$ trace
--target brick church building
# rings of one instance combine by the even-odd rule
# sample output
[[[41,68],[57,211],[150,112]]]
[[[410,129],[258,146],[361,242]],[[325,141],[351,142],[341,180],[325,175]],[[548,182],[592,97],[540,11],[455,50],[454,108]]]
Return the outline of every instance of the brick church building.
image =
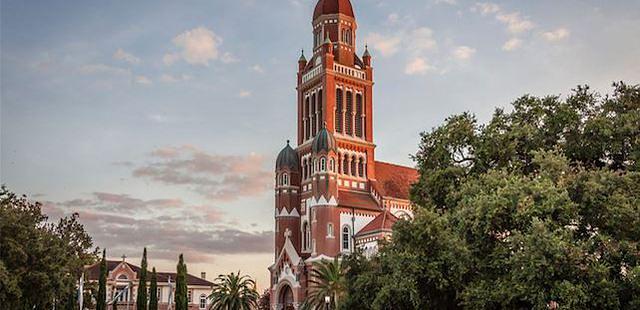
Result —
[[[298,62],[297,97],[297,148],[287,144],[277,157],[275,196],[275,262],[269,268],[271,276],[271,309],[297,309],[304,300],[306,294],[309,271],[316,262],[352,252],[356,248],[362,248],[367,255],[377,252],[379,240],[390,237],[392,225],[400,218],[409,218],[413,216],[408,190],[418,176],[416,169],[376,161],[373,124],[373,76],[372,57],[366,48],[361,57],[357,53],[356,42],[357,24],[350,0],[318,0],[312,19],[313,48],[307,59],[303,53]]]

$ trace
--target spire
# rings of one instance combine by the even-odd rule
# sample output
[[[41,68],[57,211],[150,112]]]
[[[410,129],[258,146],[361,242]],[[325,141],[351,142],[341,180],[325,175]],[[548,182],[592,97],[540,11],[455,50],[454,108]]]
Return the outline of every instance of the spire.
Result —
[[[363,56],[364,57],[371,57],[371,56],[368,49],[368,45],[366,43],[365,46],[365,50]]]
[[[329,36],[327,36],[324,42],[324,44],[332,44],[331,40],[330,40]]]
[[[298,61],[301,62],[305,62],[307,61],[304,55],[304,51],[302,48],[301,53],[301,55]]]

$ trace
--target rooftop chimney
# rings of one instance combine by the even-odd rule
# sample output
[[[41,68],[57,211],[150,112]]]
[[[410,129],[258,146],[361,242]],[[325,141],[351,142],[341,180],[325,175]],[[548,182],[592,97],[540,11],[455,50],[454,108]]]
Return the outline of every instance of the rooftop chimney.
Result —
[[[201,272],[201,277],[202,279],[206,279],[206,272]]]

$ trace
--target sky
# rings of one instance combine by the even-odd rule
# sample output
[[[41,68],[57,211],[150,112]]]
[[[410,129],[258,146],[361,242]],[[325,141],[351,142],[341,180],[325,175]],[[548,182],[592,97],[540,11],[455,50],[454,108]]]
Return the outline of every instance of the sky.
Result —
[[[0,83],[0,182],[42,204],[52,220],[76,211],[98,247],[106,248],[111,259],[126,254],[129,261],[139,265],[142,248],[148,246],[150,265],[165,271],[174,271],[178,253],[184,253],[190,273],[215,275],[240,270],[256,278],[261,289],[268,285],[267,267],[273,262],[273,172],[276,155],[288,139],[295,140],[296,118],[296,69],[301,49],[309,50],[312,44],[311,17],[315,0],[268,0],[108,1],[86,0],[52,1],[1,0]],[[485,122],[497,107],[505,107],[523,94],[565,96],[578,85],[587,84],[604,94],[610,91],[613,80],[640,84],[640,1],[551,0],[482,2],[459,0],[352,0],[358,23],[357,43],[360,54],[368,43],[375,72],[374,103],[374,130],[378,159],[413,166],[410,156],[418,150],[419,134],[441,124],[450,115],[469,111]]]

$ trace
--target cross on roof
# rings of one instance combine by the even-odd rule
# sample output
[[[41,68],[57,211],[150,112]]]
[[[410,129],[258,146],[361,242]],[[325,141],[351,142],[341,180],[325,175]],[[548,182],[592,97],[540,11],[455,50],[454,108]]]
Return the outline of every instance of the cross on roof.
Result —
[[[126,260],[127,257],[124,253],[121,257],[123,262]]]

